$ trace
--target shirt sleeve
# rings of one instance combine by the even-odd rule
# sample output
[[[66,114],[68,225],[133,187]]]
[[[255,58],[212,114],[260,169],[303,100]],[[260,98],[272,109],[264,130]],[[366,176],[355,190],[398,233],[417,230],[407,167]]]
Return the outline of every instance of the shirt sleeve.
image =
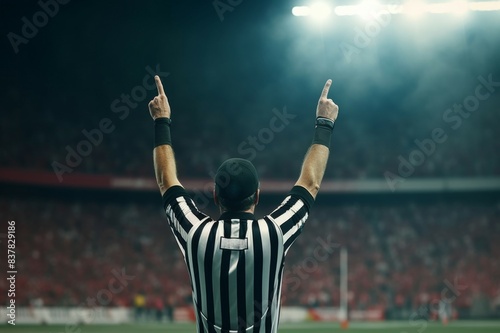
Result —
[[[199,211],[191,198],[185,189],[181,186],[173,186],[164,193],[163,198],[163,206],[166,212],[167,220],[178,243],[184,255],[186,250],[187,236],[192,227],[210,218],[205,214]]]
[[[300,186],[294,186],[287,196],[277,209],[269,215],[280,228],[282,232],[285,252],[286,253],[291,245],[300,234],[305,222],[309,216],[309,212],[314,202],[314,199],[310,193],[304,188]]]

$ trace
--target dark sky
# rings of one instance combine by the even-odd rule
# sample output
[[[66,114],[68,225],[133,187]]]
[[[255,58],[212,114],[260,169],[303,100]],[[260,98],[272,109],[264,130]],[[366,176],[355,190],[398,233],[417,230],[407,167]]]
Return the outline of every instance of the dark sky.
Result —
[[[355,46],[356,29],[365,30],[365,22],[353,17],[333,17],[325,27],[314,26],[305,19],[293,17],[290,12],[292,5],[301,1],[281,1],[277,2],[244,0],[231,11],[225,12],[221,21],[211,1],[82,1],[74,0],[60,6],[58,13],[26,44],[20,44],[16,55],[6,35],[10,32],[20,35],[24,16],[30,20],[41,7],[34,1],[1,1],[2,65],[2,81],[52,106],[63,96],[78,100],[77,107],[89,112],[89,106],[97,107],[96,98],[111,99],[134,87],[145,73],[145,66],[160,65],[161,69],[172,73],[165,85],[174,104],[185,105],[182,100],[188,96],[190,106],[212,105],[231,109],[233,102],[248,104],[256,100],[266,105],[279,105],[304,100],[306,106],[328,78],[334,78],[332,95],[340,104],[355,103],[354,98],[370,105],[409,91],[420,93],[418,86],[427,85],[439,90],[452,80],[456,91],[474,85],[474,77],[493,71],[498,73],[500,49],[498,12],[474,14],[465,19],[441,15],[431,17],[418,22],[404,22],[407,17],[393,16],[388,24],[348,63],[342,53],[341,46],[348,44]]]
[[[428,131],[441,117],[444,110],[474,91],[478,76],[491,74],[500,81],[500,27],[499,12],[472,13],[464,19],[447,15],[429,15],[418,21],[411,21],[405,16],[393,16],[360,46],[358,33],[370,28],[367,22],[355,17],[333,17],[323,26],[290,15],[293,5],[307,2],[245,0],[224,13],[222,22],[211,1],[89,1],[73,0],[59,7],[58,12],[15,52],[8,36],[11,32],[22,37],[23,17],[31,22],[41,6],[35,1],[1,1],[0,5],[1,61],[1,84],[2,114],[12,114],[12,126],[21,126],[24,116],[34,121],[48,113],[56,118],[41,122],[50,130],[56,122],[63,126],[74,126],[76,133],[112,113],[111,103],[141,84],[149,66],[170,74],[164,78],[164,85],[172,107],[174,120],[195,129],[211,122],[207,118],[223,122],[230,139],[240,140],[253,129],[266,123],[273,108],[285,106],[307,119],[313,115],[318,96],[326,79],[333,78],[333,84],[330,96],[340,105],[341,117],[364,133],[389,129],[393,126],[409,126],[408,132],[417,131],[423,126],[412,128],[415,122],[429,121]],[[142,103],[132,110],[127,120],[130,124],[150,124],[147,103],[156,93],[151,89]],[[343,52],[346,47],[355,47],[357,51],[348,58]],[[489,101],[498,110],[498,93],[495,102]],[[194,135],[186,130],[181,135]]]

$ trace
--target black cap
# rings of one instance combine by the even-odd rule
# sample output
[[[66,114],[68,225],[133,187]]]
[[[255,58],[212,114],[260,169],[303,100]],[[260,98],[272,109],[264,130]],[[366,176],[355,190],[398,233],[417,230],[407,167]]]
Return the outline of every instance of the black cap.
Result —
[[[256,192],[259,187],[258,175],[256,169],[250,161],[240,158],[230,158],[221,164],[215,176],[215,191],[218,197],[227,202],[238,202],[250,196]]]

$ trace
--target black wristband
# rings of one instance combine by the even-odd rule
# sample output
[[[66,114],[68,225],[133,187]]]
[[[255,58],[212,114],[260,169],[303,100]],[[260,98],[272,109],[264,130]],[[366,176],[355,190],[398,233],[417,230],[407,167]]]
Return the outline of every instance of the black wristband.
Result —
[[[334,127],[335,121],[329,118],[323,117],[317,117],[316,120],[316,127],[319,126],[325,126],[332,129],[333,131]]]
[[[314,138],[312,144],[320,144],[329,147],[330,145],[332,132],[333,132],[335,122],[328,118],[321,117],[317,117],[316,122]]]
[[[155,123],[155,138],[154,147],[157,147],[161,145],[172,145],[170,131],[171,118],[158,118],[154,121]]]
[[[329,148],[332,134],[333,130],[332,128],[325,126],[316,126],[314,137],[312,144],[318,144],[323,145]]]

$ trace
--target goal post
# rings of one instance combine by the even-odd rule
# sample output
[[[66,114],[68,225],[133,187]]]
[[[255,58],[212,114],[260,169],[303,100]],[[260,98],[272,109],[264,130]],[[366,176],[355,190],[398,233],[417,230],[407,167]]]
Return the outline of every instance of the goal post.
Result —
[[[346,247],[342,247],[340,251],[340,296],[339,319],[341,328],[348,329],[348,251]]]

